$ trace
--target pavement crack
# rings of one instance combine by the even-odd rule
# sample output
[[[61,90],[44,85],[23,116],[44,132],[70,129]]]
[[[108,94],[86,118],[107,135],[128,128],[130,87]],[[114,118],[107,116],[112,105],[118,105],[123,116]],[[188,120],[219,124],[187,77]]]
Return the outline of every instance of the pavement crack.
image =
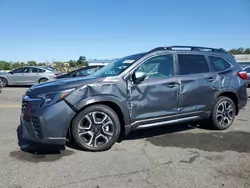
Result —
[[[145,156],[154,167],[158,166],[158,164],[156,164],[152,158],[148,155],[146,151],[147,143],[148,142],[145,142],[141,150],[143,155]]]
[[[200,157],[200,153],[198,152],[196,152],[190,151],[190,153],[196,154],[188,159],[190,160],[184,161],[186,160],[180,160],[181,163],[189,163],[189,164],[193,163],[196,159]]]
[[[125,173],[121,173],[117,174],[109,175],[100,176],[92,178],[88,178],[77,181],[69,182],[70,183],[61,184],[54,186],[49,187],[51,188],[55,188],[64,186],[75,185],[73,184],[89,181],[91,181],[104,178],[115,177],[122,176],[131,175],[139,173],[148,172],[150,171],[150,169],[146,169],[144,170],[133,171],[131,172]]]

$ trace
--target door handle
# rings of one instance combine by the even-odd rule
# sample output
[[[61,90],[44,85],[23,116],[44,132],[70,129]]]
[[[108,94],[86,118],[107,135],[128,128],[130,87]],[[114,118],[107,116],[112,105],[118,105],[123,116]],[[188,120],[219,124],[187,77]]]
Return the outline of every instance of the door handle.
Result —
[[[213,82],[215,79],[212,77],[208,77],[210,78],[207,78],[208,83],[209,82]]]
[[[174,88],[178,87],[179,84],[175,83],[170,83],[166,86],[170,88]]]

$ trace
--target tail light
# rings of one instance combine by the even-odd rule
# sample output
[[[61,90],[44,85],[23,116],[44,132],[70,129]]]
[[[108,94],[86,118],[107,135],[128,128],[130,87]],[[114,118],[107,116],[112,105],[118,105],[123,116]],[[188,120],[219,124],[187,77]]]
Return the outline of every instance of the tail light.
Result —
[[[60,74],[56,73],[55,72],[54,77],[60,76]]]
[[[238,72],[237,74],[241,79],[246,80],[247,78],[247,72],[243,71]]]

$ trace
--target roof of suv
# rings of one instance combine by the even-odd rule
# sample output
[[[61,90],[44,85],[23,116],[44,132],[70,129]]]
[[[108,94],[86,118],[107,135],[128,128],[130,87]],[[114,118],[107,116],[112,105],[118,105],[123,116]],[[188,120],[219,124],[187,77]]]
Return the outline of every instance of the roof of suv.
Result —
[[[168,46],[164,47],[158,47],[153,49],[149,51],[149,53],[152,52],[165,50],[170,51],[197,51],[204,52],[223,53],[228,54],[228,52],[221,48],[217,49],[217,48],[204,47],[192,46]]]
[[[235,57],[222,48],[214,48],[208,47],[190,46],[167,46],[165,47],[157,47],[145,53],[145,55],[151,53],[164,51],[175,52],[187,53],[204,54],[220,56],[227,59],[228,60],[237,62],[235,61]]]

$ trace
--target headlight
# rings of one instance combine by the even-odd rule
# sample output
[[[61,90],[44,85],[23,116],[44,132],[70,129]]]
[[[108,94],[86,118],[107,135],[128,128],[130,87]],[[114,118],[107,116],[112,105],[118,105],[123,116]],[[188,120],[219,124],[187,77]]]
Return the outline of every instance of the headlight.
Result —
[[[45,102],[41,105],[43,106],[47,105],[51,105],[58,102],[62,100],[75,90],[75,88],[71,89],[60,91],[47,93],[41,94],[35,97],[40,98],[42,98],[44,101]]]

